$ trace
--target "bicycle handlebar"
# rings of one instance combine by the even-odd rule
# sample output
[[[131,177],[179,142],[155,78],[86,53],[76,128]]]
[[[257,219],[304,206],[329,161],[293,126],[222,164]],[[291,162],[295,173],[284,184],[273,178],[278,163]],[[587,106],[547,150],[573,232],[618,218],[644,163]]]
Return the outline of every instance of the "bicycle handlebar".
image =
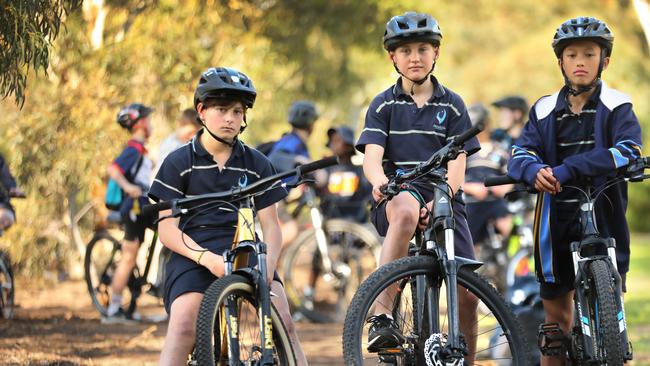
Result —
[[[479,133],[484,129],[484,123],[478,123],[461,134],[456,136],[446,145],[437,151],[425,162],[420,163],[415,167],[401,174],[397,175],[379,189],[384,195],[395,195],[399,190],[393,189],[392,185],[398,185],[406,181],[430,172],[442,166],[449,161],[454,159],[458,156],[459,150],[465,142]]]
[[[152,215],[160,211],[176,208],[188,208],[201,202],[222,200],[229,201],[249,196],[264,190],[273,184],[285,178],[293,176],[302,176],[313,171],[338,164],[338,158],[333,156],[302,165],[290,170],[273,175],[260,180],[246,187],[235,187],[230,190],[226,191],[205,194],[188,198],[175,199],[145,206],[142,210],[143,215]],[[285,182],[282,186],[286,186]]]
[[[630,164],[619,171],[623,177],[628,178],[630,181],[635,182],[650,178],[650,175],[644,175],[643,173],[644,169],[650,168],[650,156],[648,157],[641,157],[635,160]],[[507,175],[499,175],[495,176],[489,176],[484,179],[484,184],[486,187],[502,185],[522,183]]]

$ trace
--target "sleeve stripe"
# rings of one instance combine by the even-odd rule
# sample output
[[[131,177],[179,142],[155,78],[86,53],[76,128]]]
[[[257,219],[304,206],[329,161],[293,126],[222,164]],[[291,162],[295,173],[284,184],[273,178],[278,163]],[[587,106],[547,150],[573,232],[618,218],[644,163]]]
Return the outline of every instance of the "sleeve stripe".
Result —
[[[260,176],[257,172],[246,169],[227,166],[223,168],[225,169],[239,171],[240,171],[253,175],[259,179],[260,177]]]
[[[629,159],[623,156],[619,150],[615,148],[610,148],[609,151],[611,152],[614,162],[616,168],[619,168],[625,166],[629,164]]]
[[[167,188],[176,192],[182,195],[184,195],[184,193],[172,186],[165,183],[158,179],[154,179],[154,182],[156,182]]]
[[[362,132],[362,133],[366,131],[373,132],[378,132],[384,135],[384,136],[388,136],[388,134],[384,131],[380,129],[376,128],[364,128]]]

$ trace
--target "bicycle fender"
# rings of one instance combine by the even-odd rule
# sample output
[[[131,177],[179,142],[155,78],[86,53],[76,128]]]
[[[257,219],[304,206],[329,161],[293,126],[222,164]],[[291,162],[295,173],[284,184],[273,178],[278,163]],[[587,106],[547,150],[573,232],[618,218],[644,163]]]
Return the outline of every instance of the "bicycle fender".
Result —
[[[457,267],[460,269],[462,267],[467,266],[471,271],[475,271],[483,265],[485,263],[478,261],[458,256],[456,256],[455,259],[457,263]]]

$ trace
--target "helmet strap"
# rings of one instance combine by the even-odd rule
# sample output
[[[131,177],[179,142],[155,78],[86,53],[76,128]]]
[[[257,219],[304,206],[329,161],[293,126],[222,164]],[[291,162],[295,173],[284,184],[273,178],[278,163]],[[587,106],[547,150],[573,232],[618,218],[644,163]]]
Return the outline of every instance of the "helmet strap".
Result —
[[[561,70],[565,83],[565,85],[568,89],[568,93],[573,96],[577,96],[585,92],[587,92],[596,87],[599,83],[601,79],[601,75],[604,65],[604,51],[602,51],[597,76],[589,85],[582,86],[578,86],[577,89],[573,87],[564,70],[562,66],[562,61],[560,58],[560,66]]]
[[[414,94],[414,87],[417,83],[417,85],[422,85],[429,77],[433,72],[435,68],[436,62],[434,61],[431,68],[425,77],[421,78],[423,79],[415,80],[411,79],[405,76],[398,68],[395,62],[393,62],[393,65],[395,69],[398,73],[399,75],[412,82],[410,93],[411,96],[415,95]]]
[[[237,137],[234,138],[231,142],[218,136],[211,131],[206,125],[202,119],[201,118],[201,123],[203,127],[214,139],[223,144],[226,145],[231,148],[235,145],[237,141]]]

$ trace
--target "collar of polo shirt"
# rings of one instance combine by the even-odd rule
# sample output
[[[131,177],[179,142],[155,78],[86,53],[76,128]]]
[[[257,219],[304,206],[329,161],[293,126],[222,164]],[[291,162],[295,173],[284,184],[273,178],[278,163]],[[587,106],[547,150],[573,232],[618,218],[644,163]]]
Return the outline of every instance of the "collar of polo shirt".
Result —
[[[205,148],[202,144],[200,140],[201,135],[206,131],[202,128],[197,133],[191,141],[192,146],[194,153],[200,156],[212,156]],[[236,139],[236,143],[232,148],[232,156],[235,157],[242,155],[243,149],[242,142],[238,139]]]
[[[434,86],[434,90],[433,94],[429,100],[430,101],[437,98],[440,98],[445,95],[444,89],[433,75],[429,75]],[[396,82],[393,89],[394,95],[398,98],[403,98],[408,97],[412,99],[409,93],[405,92],[402,86],[402,76]]]

